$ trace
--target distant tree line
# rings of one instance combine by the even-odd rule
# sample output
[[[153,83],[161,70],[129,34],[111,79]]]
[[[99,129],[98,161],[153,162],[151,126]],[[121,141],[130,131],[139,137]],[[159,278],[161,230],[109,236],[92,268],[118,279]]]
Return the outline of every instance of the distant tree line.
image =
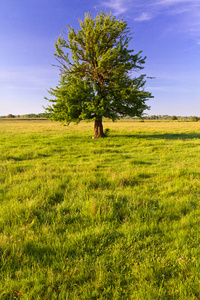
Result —
[[[176,120],[181,121],[187,121],[196,122],[200,120],[200,117],[194,116],[181,116],[171,115],[173,116],[167,115],[148,115],[141,118],[144,120],[167,120],[178,121]]]
[[[173,116],[167,115],[147,115],[139,118],[135,117],[131,119],[140,120],[160,120],[185,121],[197,122],[200,121],[200,117],[194,116],[181,116],[171,115]],[[49,118],[49,114],[47,113],[41,113],[37,114],[31,113],[29,114],[21,115],[17,115],[9,114],[6,116],[0,116],[0,118],[4,118],[15,119],[13,118],[20,119],[47,119]],[[130,119],[132,118],[128,117],[126,118]]]
[[[31,113],[29,114],[21,115],[17,115],[9,114],[6,116],[0,116],[0,118],[18,119],[43,119],[45,118],[46,120],[49,116],[49,114],[45,113],[33,114],[35,113]]]

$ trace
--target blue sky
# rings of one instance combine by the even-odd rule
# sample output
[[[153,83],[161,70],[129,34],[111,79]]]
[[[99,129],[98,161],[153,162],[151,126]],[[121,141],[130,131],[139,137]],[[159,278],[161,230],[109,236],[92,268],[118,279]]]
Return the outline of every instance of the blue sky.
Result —
[[[1,42],[0,51],[0,115],[14,114],[39,113],[44,111],[42,107],[48,105],[48,101],[44,100],[44,96],[48,96],[47,90],[51,87],[55,87],[59,79],[59,70],[51,65],[55,63],[54,54],[54,48],[55,40],[63,30],[67,32],[67,24],[78,30],[79,26],[78,19],[84,19],[84,13],[89,12],[94,16],[102,10],[106,12],[111,12],[120,19],[126,20],[134,35],[129,47],[137,52],[141,50],[147,58],[144,71],[149,76],[155,76],[155,79],[147,81],[146,90],[151,91],[155,98],[148,101],[152,109],[146,113],[152,114],[189,116],[193,115],[200,116],[200,0],[194,0],[72,0],[0,0],[0,38]]]

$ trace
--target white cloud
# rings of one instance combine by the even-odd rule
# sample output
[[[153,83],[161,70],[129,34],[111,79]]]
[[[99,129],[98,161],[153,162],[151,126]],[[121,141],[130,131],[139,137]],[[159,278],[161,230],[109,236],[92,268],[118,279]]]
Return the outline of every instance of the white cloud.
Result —
[[[153,17],[153,15],[146,12],[143,12],[140,16],[135,18],[134,20],[140,22],[144,21],[148,21],[152,19]]]
[[[159,5],[174,5],[182,3],[186,4],[184,3],[192,3],[192,2],[196,3],[198,1],[194,0],[161,0],[159,1],[154,1],[153,0],[154,4]]]
[[[126,14],[128,18],[132,18],[135,22],[144,22],[149,21],[161,15],[170,16],[174,17],[174,24],[169,25],[174,32],[182,32],[191,36],[196,39],[197,42],[199,42],[200,36],[200,0],[131,0],[99,0],[102,7],[110,8],[115,15]]]
[[[103,6],[107,7],[112,10],[115,15],[117,15],[125,13],[128,9],[128,7],[129,1],[119,0],[108,0],[110,1],[102,2],[102,3]]]
[[[140,19],[145,21],[146,19],[151,17],[155,17],[161,13],[167,14],[170,13],[178,14],[190,12],[191,14],[200,16],[200,0],[132,0],[134,1],[126,0],[99,0],[102,7],[103,6],[109,8],[114,11],[113,13],[118,15],[127,12],[133,13],[139,16],[135,19]]]

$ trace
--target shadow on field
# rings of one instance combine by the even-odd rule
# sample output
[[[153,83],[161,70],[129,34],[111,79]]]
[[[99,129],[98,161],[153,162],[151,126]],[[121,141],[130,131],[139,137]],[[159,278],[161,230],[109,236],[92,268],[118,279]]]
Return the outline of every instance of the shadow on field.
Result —
[[[196,139],[200,139],[200,133],[186,133],[174,134],[167,133],[163,134],[157,134],[143,135],[139,134],[127,135],[115,135],[115,137],[122,137],[133,138],[150,139],[158,139],[175,140],[183,140]]]
[[[27,256],[32,257],[33,260],[37,262],[43,262],[43,264],[47,265],[51,265],[56,255],[56,251],[52,249],[52,247],[40,244],[41,245],[37,245],[37,244],[33,242],[29,242],[25,245],[24,250],[24,252]]]

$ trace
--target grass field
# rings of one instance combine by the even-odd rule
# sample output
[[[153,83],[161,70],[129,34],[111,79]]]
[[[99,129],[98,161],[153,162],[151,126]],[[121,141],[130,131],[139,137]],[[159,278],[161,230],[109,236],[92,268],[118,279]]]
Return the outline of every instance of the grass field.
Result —
[[[110,128],[110,135],[104,139],[91,139],[94,124],[86,123],[64,127],[58,123],[47,121],[9,121],[1,120],[0,126],[0,299],[123,299],[200,299],[200,122],[138,122],[127,120],[114,123],[108,121],[104,123],[104,128]]]

